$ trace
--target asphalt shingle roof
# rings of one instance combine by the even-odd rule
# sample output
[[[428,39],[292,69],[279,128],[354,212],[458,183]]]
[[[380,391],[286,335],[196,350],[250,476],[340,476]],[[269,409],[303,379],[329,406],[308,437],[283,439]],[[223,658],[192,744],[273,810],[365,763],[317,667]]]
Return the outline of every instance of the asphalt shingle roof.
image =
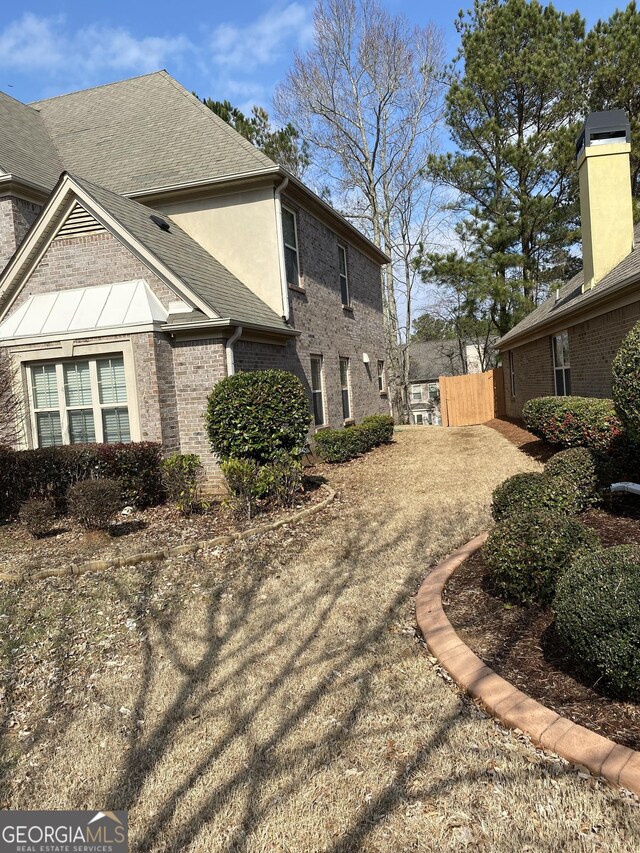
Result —
[[[66,170],[117,192],[128,193],[166,186],[207,180],[265,169],[277,169],[276,164],[186,90],[164,70],[147,75],[32,103],[32,111],[39,116],[60,154]]]
[[[64,168],[54,144],[49,135],[39,112],[31,107],[18,101],[0,92],[0,171],[49,189],[54,186]]]
[[[133,237],[149,250],[210,308],[221,318],[234,320],[238,323],[270,328],[291,333],[291,327],[233,274],[163,213],[129,199],[77,176],[69,176],[84,190]],[[151,220],[153,214],[169,223],[170,229],[166,232]],[[184,321],[182,316],[176,316],[176,321]]]
[[[409,362],[409,382],[417,382],[436,381],[441,375],[458,375],[464,372],[457,341],[453,340],[418,342],[411,343],[408,348]]]
[[[627,257],[604,277],[596,286],[582,293],[583,275],[582,270],[560,288],[557,298],[555,292],[546,300],[497,342],[497,347],[501,348],[525,335],[532,333],[537,327],[557,319],[569,318],[577,310],[581,309],[591,301],[598,300],[606,293],[630,278],[637,277],[640,298],[640,225],[635,227],[634,238],[635,247]]]

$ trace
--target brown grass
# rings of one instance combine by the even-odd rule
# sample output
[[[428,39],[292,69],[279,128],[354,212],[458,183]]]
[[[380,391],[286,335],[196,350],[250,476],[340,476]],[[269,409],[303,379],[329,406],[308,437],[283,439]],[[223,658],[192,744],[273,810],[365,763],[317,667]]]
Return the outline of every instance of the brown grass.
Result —
[[[452,429],[418,428],[399,431],[396,443],[350,464],[324,471],[341,496],[329,509],[305,524],[226,549],[131,571],[3,590],[3,622],[9,626],[2,659],[6,678],[4,760],[8,769],[2,805],[14,808],[128,808],[132,851],[380,851],[481,849],[489,851],[636,850],[640,847],[640,818],[635,800],[583,779],[559,760],[547,757],[485,717],[439,676],[414,634],[413,595],[430,565],[489,524],[488,504],[492,487],[511,473],[538,467],[496,432],[482,427]]]

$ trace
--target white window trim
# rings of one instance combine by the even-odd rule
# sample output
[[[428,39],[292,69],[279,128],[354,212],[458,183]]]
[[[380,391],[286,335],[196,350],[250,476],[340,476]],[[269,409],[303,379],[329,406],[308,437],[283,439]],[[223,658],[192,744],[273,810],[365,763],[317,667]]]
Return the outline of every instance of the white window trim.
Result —
[[[321,397],[323,416],[323,420],[322,424],[315,424],[315,411],[312,407],[312,411],[314,418],[315,430],[321,429],[327,425],[327,413],[325,387],[324,366],[324,359],[322,354],[314,353],[310,355],[310,364],[313,359],[318,359],[320,362],[320,387],[319,391],[314,389],[311,383],[312,399],[313,404],[313,395],[320,393]],[[313,383],[313,371],[311,367],[311,379]]]
[[[515,364],[513,350],[510,350],[508,356],[509,367],[510,383],[510,388],[511,398],[515,400],[516,394],[516,387]]]
[[[552,353],[554,372],[554,388],[555,396],[570,396],[567,392],[567,371],[569,374],[569,379],[570,381],[571,367],[571,358],[569,352],[569,359],[568,363],[564,364],[564,355],[562,365],[558,365],[556,361],[556,349],[555,342],[558,338],[562,341],[563,336],[567,336],[567,351],[569,348],[568,329],[551,336],[551,343],[552,349]],[[559,370],[563,370],[563,379],[564,391],[563,395],[558,393],[557,374]]]
[[[385,361],[380,359],[377,360],[378,378],[378,385],[379,393],[382,395],[387,393],[386,377],[385,372]]]
[[[338,243],[338,253],[339,263],[338,267],[339,277],[340,292],[342,304],[342,308],[351,309],[351,303],[348,270],[348,258],[346,245],[342,243]],[[345,303],[342,299],[342,278],[344,278],[345,282],[347,300]],[[345,271],[344,276],[340,271],[340,253],[342,253],[344,257],[344,267]]]
[[[411,396],[411,403],[423,402],[423,394],[422,385],[416,384],[417,385],[412,385],[410,390]],[[414,396],[418,392],[419,397]]]
[[[341,405],[344,423],[350,423],[353,419],[353,403],[351,383],[351,357],[339,356],[339,373],[341,396]],[[341,363],[346,360],[347,366],[347,377],[346,386],[343,386],[341,372]],[[347,392],[347,397],[349,405],[349,413],[347,417],[344,417],[343,392],[345,389]]]
[[[22,377],[22,387],[25,397],[24,428],[24,439],[20,449],[34,449],[38,447],[37,436],[34,417],[30,367],[47,362],[57,362],[67,360],[88,360],[111,356],[123,356],[131,441],[141,442],[140,414],[136,378],[135,365],[132,346],[130,340],[123,340],[98,344],[85,342],[65,341],[63,345],[24,350],[13,351],[12,355]]]
[[[303,284],[301,271],[299,245],[299,240],[297,226],[297,215],[295,211],[283,203],[281,206],[282,211],[286,211],[292,215],[293,219],[295,240],[296,244],[295,247],[286,242],[284,231],[284,225],[281,220],[280,226],[282,231],[283,245],[285,249],[289,249],[296,252],[298,279],[298,281],[296,285],[287,282],[288,288],[299,289],[303,289]],[[286,275],[286,267],[285,269],[285,277]]]

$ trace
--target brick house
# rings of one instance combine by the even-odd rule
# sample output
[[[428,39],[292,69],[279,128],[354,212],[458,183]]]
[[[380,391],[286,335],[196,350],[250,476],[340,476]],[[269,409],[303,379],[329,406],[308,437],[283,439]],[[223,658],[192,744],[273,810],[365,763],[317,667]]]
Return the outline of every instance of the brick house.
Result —
[[[605,398],[611,396],[611,363],[624,337],[640,318],[640,228],[634,228],[629,164],[630,128],[624,112],[617,110],[589,115],[578,141],[576,151],[579,176],[582,231],[583,269],[497,342],[504,368],[506,411],[508,416],[519,417],[526,400],[545,395],[571,395]]]
[[[324,201],[240,136],[163,71],[27,105],[0,93],[0,345],[10,352],[25,405],[21,447],[36,447],[69,442],[149,440],[162,442],[166,451],[198,452],[209,469],[216,467],[204,433],[203,413],[207,395],[217,380],[236,371],[275,367],[292,370],[305,383],[316,428],[341,425],[373,413],[387,413],[380,274],[387,257]]]

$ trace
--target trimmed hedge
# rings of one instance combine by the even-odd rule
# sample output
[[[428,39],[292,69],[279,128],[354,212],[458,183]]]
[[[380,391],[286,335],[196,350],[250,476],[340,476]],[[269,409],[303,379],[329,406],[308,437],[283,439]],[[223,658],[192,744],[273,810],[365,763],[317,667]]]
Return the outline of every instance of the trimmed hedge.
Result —
[[[494,490],[492,500],[492,515],[496,521],[537,511],[545,511],[549,513],[569,515],[579,512],[581,503],[574,487],[561,477],[550,477],[543,473],[522,473],[511,476]]]
[[[583,555],[563,574],[558,583],[554,603],[557,633],[584,675],[605,685],[614,693],[624,698],[640,699],[640,545],[620,545]]]
[[[284,370],[266,370],[237,373],[218,382],[210,393],[205,414],[206,429],[212,449],[223,461],[230,459],[252,459],[263,465],[281,451],[300,456],[305,445],[311,418],[309,403],[302,383],[294,374]]]
[[[584,550],[593,550],[600,545],[596,534],[576,519],[542,513],[532,513],[512,516],[496,526],[490,534],[483,550],[484,559],[498,594],[509,600],[524,604],[536,603],[546,607],[553,599],[558,578],[569,565],[576,554]]]
[[[108,479],[88,479],[75,483],[68,491],[68,505],[70,514],[74,516],[82,526],[89,530],[107,530],[116,514],[122,507],[121,487],[119,481]]]
[[[610,452],[623,432],[623,425],[616,413],[612,400],[582,397],[540,397],[528,401],[523,405],[522,415],[528,429],[535,434],[553,444],[558,444],[564,447],[586,447],[598,452]]]
[[[640,323],[637,323],[624,339],[612,363],[612,392],[613,400],[617,414],[623,424],[631,441],[640,444]]]
[[[325,461],[331,463],[338,463],[347,461],[365,453],[381,444],[391,442],[393,435],[393,419],[389,416],[375,415],[366,417],[359,425],[349,426],[342,429],[325,429],[318,432],[315,436],[315,449],[318,455]]]
[[[575,512],[581,512],[598,501],[598,461],[594,452],[586,448],[570,448],[554,455],[547,463],[545,467],[545,474],[549,477],[559,477],[572,488]]]
[[[66,492],[74,483],[93,477],[118,480],[124,503],[143,507],[157,504],[164,499],[161,471],[161,444],[146,442],[123,444],[67,445],[24,451],[0,450],[0,521],[15,517],[24,502],[32,498],[53,500],[59,510],[66,508]]]

